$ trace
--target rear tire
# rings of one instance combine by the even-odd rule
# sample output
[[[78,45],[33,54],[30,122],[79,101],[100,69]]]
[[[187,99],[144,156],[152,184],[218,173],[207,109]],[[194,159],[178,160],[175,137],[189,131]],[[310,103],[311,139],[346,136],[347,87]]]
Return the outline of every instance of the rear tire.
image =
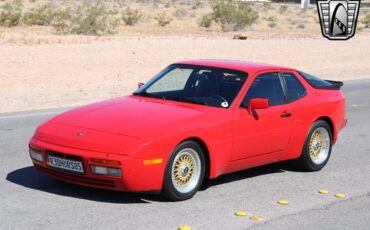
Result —
[[[298,166],[304,170],[309,171],[318,171],[322,169],[327,163],[330,157],[332,146],[332,134],[331,129],[327,122],[322,120],[319,120],[314,123],[309,131],[302,151],[301,156],[298,160]]]
[[[196,142],[192,141],[186,141],[179,144],[173,151],[167,163],[162,191],[162,195],[171,200],[175,201],[179,201],[189,199],[197,192],[201,185],[203,181],[205,170],[205,160],[204,153],[201,147]]]

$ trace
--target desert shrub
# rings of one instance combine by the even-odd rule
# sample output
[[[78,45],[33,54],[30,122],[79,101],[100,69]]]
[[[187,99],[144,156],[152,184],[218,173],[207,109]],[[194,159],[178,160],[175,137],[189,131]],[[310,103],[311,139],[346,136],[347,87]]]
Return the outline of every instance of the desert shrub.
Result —
[[[258,17],[258,13],[251,7],[249,3],[245,2],[228,0],[229,1],[217,1],[213,2],[212,7],[213,13],[212,11],[213,20],[221,26],[223,31],[231,31],[229,30],[237,31],[243,29],[248,26],[252,24],[256,21]]]
[[[126,25],[132,26],[136,24],[140,21],[143,16],[143,15],[139,10],[135,9],[131,9],[128,7],[127,7],[124,12],[122,18],[122,19]]]
[[[298,29],[304,29],[305,28],[305,24],[301,23],[300,22],[297,26]]]
[[[267,10],[273,9],[272,4],[271,2],[263,2],[263,7],[266,11]]]
[[[90,3],[87,3],[74,9],[68,8],[64,10],[57,11],[54,15],[53,26],[58,33],[76,34],[91,35],[96,35],[113,34],[117,32],[117,27],[119,26],[120,20],[115,16],[113,12],[109,12],[104,4],[98,2],[94,4]]]
[[[277,25],[277,23],[273,21],[272,21],[268,23],[268,26],[271,28],[275,28]]]
[[[203,15],[198,22],[198,25],[201,27],[209,28],[212,24],[213,20],[213,18],[212,14],[205,14],[207,15]]]
[[[298,15],[302,17],[306,17],[307,15],[307,10],[308,12],[307,8],[305,8],[301,9],[301,10],[297,12],[297,16]]]
[[[277,20],[276,16],[271,16],[266,19],[266,20],[270,22],[275,22]]]
[[[55,29],[57,33],[65,34],[69,33],[71,27],[71,23],[72,13],[71,15],[72,9],[69,7],[64,9],[63,8],[57,9],[59,10],[54,11],[53,16],[52,25],[54,29]]]
[[[193,10],[195,10],[202,7],[203,5],[201,1],[202,0],[196,0],[193,6],[192,7]]]
[[[10,27],[19,25],[21,21],[22,14],[22,10],[23,6],[21,0],[13,0],[15,1],[5,3],[1,8],[0,11],[0,26]]]
[[[281,14],[285,14],[287,12],[288,6],[286,5],[281,5],[279,9],[279,13]]]
[[[173,21],[172,17],[169,16],[164,12],[160,13],[155,18],[158,22],[159,25],[163,27],[171,23],[172,19]]]
[[[170,8],[171,6],[171,2],[167,2],[164,6],[166,8]]]
[[[370,14],[367,14],[363,20],[362,21],[362,22],[365,26],[365,28],[370,28]]]
[[[183,17],[187,16],[187,10],[183,8],[179,8],[181,9],[177,9],[174,13],[174,17],[179,18],[185,18]]]
[[[23,23],[26,25],[50,25],[52,21],[53,17],[53,12],[51,6],[48,4],[44,4],[39,6],[38,7],[33,9],[29,12],[24,14],[23,19]]]

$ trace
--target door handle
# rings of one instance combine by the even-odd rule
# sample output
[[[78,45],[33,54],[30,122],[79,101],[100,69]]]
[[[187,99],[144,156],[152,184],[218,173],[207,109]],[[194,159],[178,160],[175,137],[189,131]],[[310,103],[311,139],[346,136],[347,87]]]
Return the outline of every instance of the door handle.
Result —
[[[288,118],[292,116],[293,115],[289,112],[284,112],[280,115],[282,119],[283,118]]]

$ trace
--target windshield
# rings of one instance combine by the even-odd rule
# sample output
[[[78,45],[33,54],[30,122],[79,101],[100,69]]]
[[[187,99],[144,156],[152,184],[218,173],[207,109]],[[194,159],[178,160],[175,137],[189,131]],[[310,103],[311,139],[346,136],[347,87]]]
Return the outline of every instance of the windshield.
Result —
[[[180,101],[189,103],[206,105],[223,108],[228,108],[234,100],[247,78],[247,74],[243,72],[233,70],[210,67],[176,64],[168,67],[143,86],[134,92],[134,95],[157,98],[168,100]]]

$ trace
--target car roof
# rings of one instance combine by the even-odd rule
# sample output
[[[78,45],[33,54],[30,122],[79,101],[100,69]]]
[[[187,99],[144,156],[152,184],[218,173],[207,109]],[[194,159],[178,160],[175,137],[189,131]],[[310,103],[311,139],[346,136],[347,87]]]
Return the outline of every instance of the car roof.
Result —
[[[266,64],[250,62],[237,60],[228,60],[206,59],[201,59],[199,60],[188,60],[175,63],[176,64],[180,64],[197,65],[202,66],[215,67],[243,71],[249,73],[261,71],[266,70],[275,69],[293,70],[295,69],[274,65]]]

